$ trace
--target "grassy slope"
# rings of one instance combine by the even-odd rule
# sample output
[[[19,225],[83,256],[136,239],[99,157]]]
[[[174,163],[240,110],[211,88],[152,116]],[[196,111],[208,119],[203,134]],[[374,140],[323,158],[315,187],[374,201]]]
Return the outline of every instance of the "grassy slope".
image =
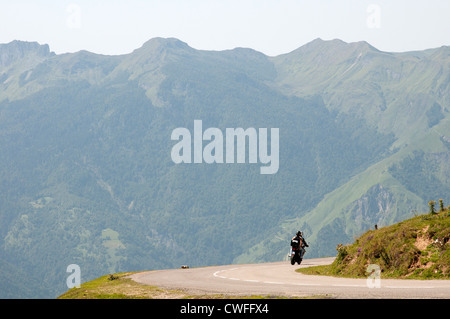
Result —
[[[57,298],[59,299],[121,299],[156,298],[165,292],[153,286],[142,286],[125,277],[133,273],[129,273],[114,274],[115,280],[110,280],[110,276],[106,275],[82,284],[79,288],[72,288]]]
[[[338,220],[343,224],[345,234],[349,239],[359,235],[366,229],[356,223],[350,212],[355,204],[368,194],[371,188],[380,185],[395,200],[395,205],[389,206],[388,215],[377,223],[382,226],[389,225],[412,216],[411,212],[426,209],[427,204],[424,199],[410,190],[388,172],[389,168],[419,150],[431,155],[449,151],[441,142],[441,138],[450,136],[450,115],[444,106],[444,118],[432,128],[427,126],[427,119],[425,110],[431,106],[433,99],[437,99],[443,106],[447,105],[448,97],[446,86],[448,76],[445,72],[448,61],[448,46],[422,53],[414,52],[395,54],[378,51],[362,42],[346,44],[338,40],[330,41],[316,40],[290,53],[273,59],[278,71],[280,89],[287,93],[302,96],[322,91],[326,105],[331,109],[360,116],[383,132],[390,132],[396,134],[396,141],[392,146],[393,154],[372,165],[362,172],[351,177],[348,181],[325,196],[315,208],[301,217],[286,220],[279,225],[278,232],[264,243],[258,244],[234,261],[241,262],[258,259],[267,254],[267,246],[273,246],[280,250],[278,257],[284,256],[286,242],[298,229],[308,225],[307,235],[314,257],[326,256],[327,252],[320,251],[316,244],[321,240],[319,231]],[[439,98],[433,95],[438,88],[445,93]],[[329,52],[338,52],[342,53],[337,55]]]
[[[381,184],[394,193],[399,194],[399,198],[406,197],[409,207],[397,207],[397,211],[393,214],[390,223],[396,222],[397,214],[402,211],[409,212],[411,207],[422,207],[426,205],[421,198],[409,191],[388,173],[388,168],[393,164],[399,161],[410,154],[416,147],[407,147],[395,154],[373,165],[363,172],[355,176],[348,182],[327,195],[324,198],[312,211],[303,217],[298,219],[292,224],[301,225],[306,222],[310,225],[314,225],[313,230],[318,230],[339,216],[346,215],[349,205],[360,198],[372,187],[377,184]],[[360,229],[347,229],[347,234],[355,234]],[[316,238],[317,232],[314,231],[310,239],[313,242],[319,240]],[[349,220],[347,226],[351,228],[354,224]]]
[[[417,216],[393,225],[373,230],[369,230],[349,245],[338,245],[338,251],[336,259],[331,265],[306,268],[297,271],[308,274],[354,277],[367,277],[366,269],[369,264],[376,264],[380,266],[382,278],[434,279],[450,279],[450,251],[449,247],[450,231],[450,211],[447,209],[434,215],[428,214]]]
[[[268,238],[266,242],[255,245],[248,253],[242,255],[234,260],[238,263],[249,262],[267,253],[267,247],[271,244],[281,248],[278,258],[284,257],[286,252],[283,248],[291,235],[306,224],[312,227],[306,232],[311,249],[310,254],[316,253],[317,245],[321,240],[318,235],[321,229],[335,220],[342,217],[345,221],[345,235],[350,238],[361,235],[362,231],[355,223],[349,211],[352,204],[365,195],[374,185],[381,185],[397,199],[396,206],[391,208],[388,220],[383,221],[381,226],[389,225],[409,217],[412,210],[420,211],[427,205],[422,198],[408,190],[388,172],[389,167],[405,158],[415,150],[421,150],[431,151],[430,148],[434,147],[436,152],[440,150],[442,146],[439,140],[439,135],[434,132],[430,133],[387,158],[371,166],[364,171],[354,176],[346,183],[324,196],[323,200],[312,210],[302,217],[286,220],[280,225],[279,230],[276,234]],[[312,257],[324,257],[323,253]]]

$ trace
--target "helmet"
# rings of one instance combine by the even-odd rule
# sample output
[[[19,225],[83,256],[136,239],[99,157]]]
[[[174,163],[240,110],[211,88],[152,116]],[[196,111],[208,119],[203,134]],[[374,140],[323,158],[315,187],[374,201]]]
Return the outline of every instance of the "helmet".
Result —
[[[302,236],[302,232],[300,231],[299,231],[295,234],[298,236]]]

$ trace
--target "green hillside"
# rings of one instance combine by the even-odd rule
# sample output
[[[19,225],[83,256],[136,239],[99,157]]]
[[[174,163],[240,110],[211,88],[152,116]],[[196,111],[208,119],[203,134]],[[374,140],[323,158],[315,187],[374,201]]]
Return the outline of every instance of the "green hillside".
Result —
[[[449,193],[450,169],[450,118],[449,114],[450,98],[450,48],[445,46],[420,52],[394,53],[382,52],[363,42],[349,44],[339,40],[325,41],[318,39],[292,52],[273,58],[277,71],[277,87],[287,94],[303,97],[320,92],[327,108],[337,113],[337,118],[344,117],[359,118],[370,127],[374,127],[378,133],[394,134],[395,140],[390,147],[391,154],[379,160],[375,160],[364,170],[356,173],[338,187],[324,196],[315,208],[306,213],[298,210],[297,217],[282,221],[267,239],[236,259],[240,261],[262,259],[271,252],[277,252],[278,259],[286,255],[286,243],[295,231],[302,229],[313,246],[308,253],[310,257],[330,256],[334,254],[334,247],[339,242],[348,243],[375,224],[386,226],[412,216],[414,212],[426,210],[428,198],[440,198]]]
[[[369,230],[359,237],[351,244],[344,245],[340,244],[336,247],[337,253],[336,260],[330,265],[298,270],[310,274],[323,274],[336,276],[359,277],[367,277],[367,266],[374,263],[380,267],[382,278],[436,279],[450,279],[450,252],[449,248],[450,230],[450,209],[445,207],[442,211],[437,204],[436,213],[423,214],[386,227]]]
[[[307,257],[334,255],[336,244],[349,242],[375,224],[381,227],[406,219],[427,208],[427,198],[444,198],[450,187],[450,136],[449,113],[450,99],[449,48],[445,47],[418,52],[393,53],[381,52],[364,42],[352,43],[316,40],[290,53],[273,58],[248,48],[219,51],[196,50],[178,39],[154,38],[129,54],[108,57],[84,51],[59,55],[52,53],[47,45],[18,41],[0,45],[0,259],[10,275],[12,290],[0,290],[0,297],[13,296],[55,297],[66,291],[67,265],[79,264],[84,282],[103,274],[178,267],[181,263],[196,266],[279,260],[287,254],[289,240],[298,228],[303,229],[310,244]],[[203,120],[203,128],[280,128],[279,171],[272,175],[261,175],[256,164],[176,164],[171,160],[172,130],[181,127],[193,131],[194,120]],[[35,277],[40,284],[26,286]]]

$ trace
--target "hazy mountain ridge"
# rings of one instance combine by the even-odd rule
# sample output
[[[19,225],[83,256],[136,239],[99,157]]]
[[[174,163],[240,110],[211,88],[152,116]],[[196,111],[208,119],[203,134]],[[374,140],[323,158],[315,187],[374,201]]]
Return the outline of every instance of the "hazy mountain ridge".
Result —
[[[316,92],[321,92],[326,108],[365,120],[369,127],[375,127],[379,132],[395,134],[396,140],[391,147],[393,154],[352,178],[349,182],[329,194],[310,212],[302,217],[280,225],[279,234],[259,245],[257,256],[266,250],[282,250],[283,242],[277,239],[299,227],[306,229],[311,241],[318,244],[309,254],[316,257],[318,251],[326,255],[333,255],[335,246],[326,243],[330,241],[337,243],[350,242],[364,230],[377,224],[388,225],[411,216],[414,212],[426,210],[428,200],[435,200],[448,194],[449,164],[444,160],[435,161],[436,158],[447,158],[450,150],[447,141],[450,135],[449,114],[450,98],[450,47],[446,46],[419,52],[391,53],[379,51],[364,42],[346,44],[340,40],[324,41],[318,39],[292,52],[273,58],[278,69],[279,87],[284,93],[304,97]],[[414,163],[418,163],[417,154],[427,153],[429,167],[422,163],[416,170],[401,164],[411,157]],[[363,202],[374,202],[370,211],[364,208]],[[361,214],[365,214],[365,220],[361,225]],[[237,260],[247,260],[246,254]],[[398,165],[404,168],[401,174]],[[338,47],[345,50],[335,52]],[[255,258],[253,253],[249,259]]]
[[[434,164],[432,172],[446,188],[449,184],[446,141],[449,136],[448,111],[449,88],[447,47],[412,53],[387,53],[379,51],[364,42],[348,44],[339,40],[328,41],[316,40],[286,55],[270,57],[246,47],[223,51],[196,51],[178,39],[155,38],[127,55],[105,56],[84,51],[60,55],[50,54],[47,46],[30,45],[30,53],[9,59],[7,67],[0,67],[0,174],[2,178],[0,204],[0,257],[43,282],[48,297],[65,291],[66,266],[72,263],[79,263],[84,281],[111,272],[176,267],[185,263],[195,266],[245,261],[267,261],[283,258],[287,252],[289,237],[301,226],[311,240],[310,256],[328,254],[335,246],[374,222],[390,223],[410,215],[413,209],[421,210],[433,192],[408,186],[407,158],[419,149]],[[280,127],[280,171],[273,176],[261,176],[253,165],[221,165],[175,166],[170,159],[170,133],[176,126],[192,129],[193,119],[202,119],[205,127]],[[11,50],[12,43],[0,46],[0,55]],[[422,90],[415,95],[414,89],[402,90],[409,83]],[[28,281],[18,278],[18,287]],[[424,85],[417,83],[422,75]]]

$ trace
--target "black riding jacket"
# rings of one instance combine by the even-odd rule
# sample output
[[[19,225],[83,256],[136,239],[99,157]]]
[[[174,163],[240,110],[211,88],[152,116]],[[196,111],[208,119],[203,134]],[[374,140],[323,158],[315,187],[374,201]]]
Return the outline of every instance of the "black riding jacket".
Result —
[[[294,236],[291,241],[291,246],[295,248],[298,248],[300,244],[300,241],[302,244],[302,248],[304,247],[308,247],[308,245],[306,241],[303,237],[295,236]]]

